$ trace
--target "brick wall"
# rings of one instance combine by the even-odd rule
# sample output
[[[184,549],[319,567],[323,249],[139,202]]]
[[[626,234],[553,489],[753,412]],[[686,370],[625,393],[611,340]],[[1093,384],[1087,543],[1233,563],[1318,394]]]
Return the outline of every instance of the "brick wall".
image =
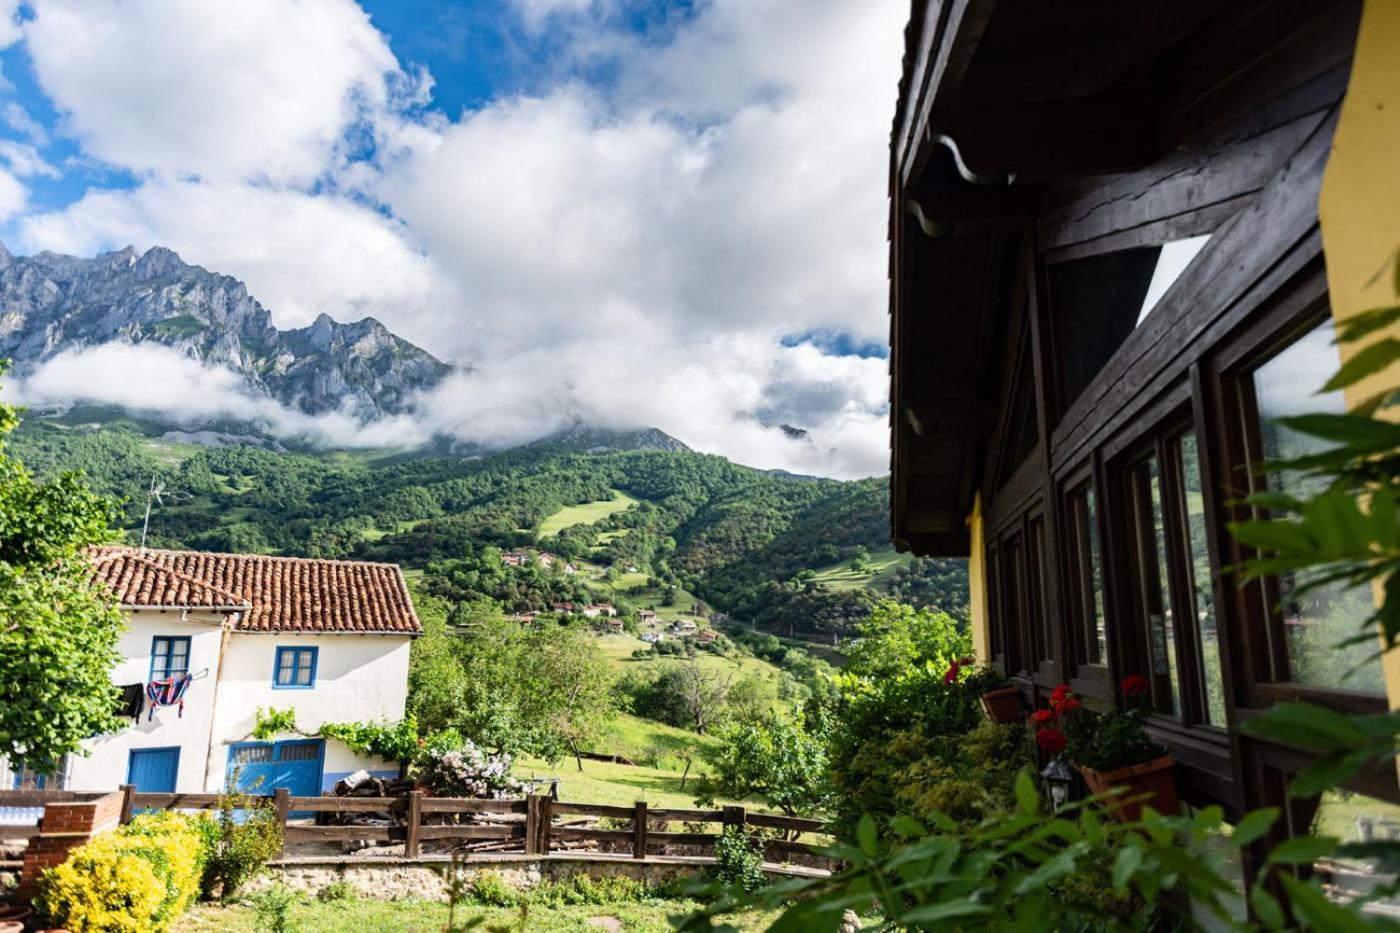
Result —
[[[35,892],[39,878],[44,871],[65,861],[70,851],[86,843],[94,836],[117,827],[120,821],[123,799],[122,793],[116,792],[90,800],[47,803],[39,824],[40,834],[32,839],[24,853],[18,893],[24,898],[31,897]]]

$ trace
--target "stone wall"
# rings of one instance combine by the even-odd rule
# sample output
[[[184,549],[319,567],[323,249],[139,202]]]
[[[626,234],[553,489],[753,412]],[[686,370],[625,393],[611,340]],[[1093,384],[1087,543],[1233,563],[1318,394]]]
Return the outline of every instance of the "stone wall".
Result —
[[[331,859],[287,859],[271,863],[269,870],[249,885],[249,890],[260,890],[280,882],[295,890],[314,895],[333,883],[344,882],[361,897],[383,900],[414,898],[445,900],[451,861],[440,856],[416,859],[351,858]],[[465,882],[480,871],[497,871],[513,887],[526,890],[544,881],[561,881],[580,873],[593,877],[620,876],[653,884],[698,877],[712,861],[677,857],[641,860],[556,854],[542,857],[515,855],[479,857],[460,863]],[[772,875],[807,874],[798,870],[769,870]]]

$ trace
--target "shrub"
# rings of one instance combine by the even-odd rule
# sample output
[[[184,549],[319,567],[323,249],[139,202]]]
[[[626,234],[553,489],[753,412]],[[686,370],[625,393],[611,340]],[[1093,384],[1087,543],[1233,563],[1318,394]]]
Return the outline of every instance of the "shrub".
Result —
[[[708,871],[713,880],[731,888],[737,888],[750,893],[767,886],[767,880],[761,869],[761,858],[748,837],[740,827],[730,826],[725,828],[715,843],[715,865]]]
[[[55,921],[79,933],[98,931],[117,933],[166,930],[200,893],[203,870],[209,858],[210,819],[166,812],[138,816],[131,824],[100,836],[72,852],[64,863],[48,871],[42,876],[38,901],[41,911]]]
[[[323,887],[316,895],[317,900],[326,903],[332,903],[350,901],[356,899],[357,895],[352,886],[344,880],[338,880]]]
[[[471,741],[467,741],[459,748],[427,747],[418,766],[420,779],[434,791],[448,796],[488,798],[501,798],[522,793],[522,784],[509,776],[513,758],[507,754],[492,755],[483,751]]]
[[[203,875],[203,893],[209,897],[218,896],[225,901],[230,900],[244,883],[260,872],[268,860],[274,857],[282,848],[282,831],[271,805],[237,793],[227,793],[220,796],[216,832]]]
[[[291,907],[299,900],[297,893],[279,883],[249,898],[255,917],[255,929],[262,933],[291,933],[297,928],[291,917]]]
[[[468,889],[469,899],[483,906],[506,907],[514,906],[519,902],[520,894],[497,870],[484,870],[477,873],[473,878]]]

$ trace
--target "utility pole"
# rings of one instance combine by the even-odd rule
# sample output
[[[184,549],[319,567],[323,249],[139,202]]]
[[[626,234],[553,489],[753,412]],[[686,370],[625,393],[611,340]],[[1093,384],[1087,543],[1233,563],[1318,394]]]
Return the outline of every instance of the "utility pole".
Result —
[[[189,495],[167,490],[165,482],[158,482],[157,478],[153,473],[148,490],[140,542],[140,548],[145,548],[153,503],[165,505],[164,496],[168,496],[178,501],[193,498]]]

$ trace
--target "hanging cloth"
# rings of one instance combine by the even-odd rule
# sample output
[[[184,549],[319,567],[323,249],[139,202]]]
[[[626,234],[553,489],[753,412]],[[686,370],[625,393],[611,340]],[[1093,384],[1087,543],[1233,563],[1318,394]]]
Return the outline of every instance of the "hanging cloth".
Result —
[[[120,698],[117,705],[117,713],[124,718],[131,718],[134,724],[139,724],[140,716],[143,709],[146,693],[145,689],[146,685],[140,683],[119,686]]]
[[[146,695],[150,702],[148,722],[153,718],[157,707],[178,706],[178,715],[182,718],[185,695],[193,678],[191,674],[186,673],[168,678],[153,680],[146,685]]]

